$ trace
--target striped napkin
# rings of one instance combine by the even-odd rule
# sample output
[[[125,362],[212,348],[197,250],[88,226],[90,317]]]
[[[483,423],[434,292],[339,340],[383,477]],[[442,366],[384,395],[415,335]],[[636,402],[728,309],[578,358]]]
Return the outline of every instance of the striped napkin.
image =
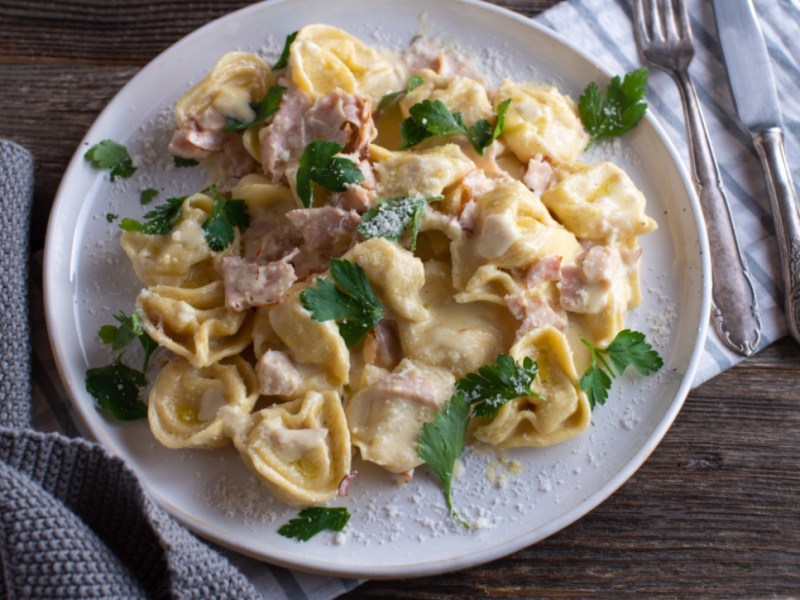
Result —
[[[784,335],[786,327],[783,317],[782,284],[773,224],[765,182],[749,134],[738,126],[716,37],[712,8],[709,2],[696,0],[688,2],[697,51],[690,72],[696,86],[731,204],[737,230],[755,282],[763,326],[762,348]],[[632,7],[626,0],[568,0],[539,15],[535,20],[559,33],[564,39],[603,65],[609,72],[622,74],[642,65],[632,34]],[[794,180],[800,179],[800,45],[796,37],[800,20],[800,5],[789,0],[756,0],[756,7],[766,36],[782,106],[788,159]],[[67,396],[58,378],[46,335],[37,278],[32,276],[32,309],[34,364],[33,422],[36,428],[45,431],[61,431],[72,437],[80,434],[68,410]],[[218,548],[250,581],[264,597],[321,600],[335,597],[356,587],[360,581],[300,573],[273,566]],[[687,143],[679,95],[671,79],[661,71],[651,70],[648,100],[651,112],[656,116],[688,165]],[[738,362],[742,358],[726,350],[712,330],[707,343],[694,384],[698,385]],[[33,273],[41,273],[41,264],[33,264]]]

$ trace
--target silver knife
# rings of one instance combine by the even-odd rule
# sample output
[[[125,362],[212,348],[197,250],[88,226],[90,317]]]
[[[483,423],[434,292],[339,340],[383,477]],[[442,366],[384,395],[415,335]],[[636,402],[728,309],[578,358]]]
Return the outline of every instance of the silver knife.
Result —
[[[751,135],[764,171],[774,218],[785,291],[785,310],[789,333],[796,341],[800,341],[800,220],[797,198],[784,151],[781,114],[766,45],[751,0],[713,0],[719,38],[724,57],[731,89],[739,119]]]

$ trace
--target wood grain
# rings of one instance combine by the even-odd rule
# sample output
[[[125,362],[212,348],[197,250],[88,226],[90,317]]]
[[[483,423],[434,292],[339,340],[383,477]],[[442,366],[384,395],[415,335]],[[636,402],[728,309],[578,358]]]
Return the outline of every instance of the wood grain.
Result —
[[[642,468],[606,502],[571,526],[536,545],[493,563],[458,573],[409,580],[368,582],[348,595],[352,598],[403,598],[428,599],[458,596],[473,598],[588,597],[795,597],[800,595],[800,405],[800,350],[788,340],[783,340],[692,392],[672,429]],[[103,107],[138,70],[176,40],[211,20],[249,3],[235,0],[161,1],[62,0],[45,2],[3,0],[0,11],[0,136],[18,141],[33,151],[37,163],[32,248],[43,245],[46,221],[60,178],[83,136]],[[555,0],[507,0],[498,3],[531,16],[553,4]]]

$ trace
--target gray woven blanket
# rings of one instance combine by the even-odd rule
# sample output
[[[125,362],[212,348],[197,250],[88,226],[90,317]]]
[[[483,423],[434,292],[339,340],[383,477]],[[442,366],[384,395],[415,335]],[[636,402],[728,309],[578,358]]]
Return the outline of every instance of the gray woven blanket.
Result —
[[[25,149],[10,142],[0,141],[0,268],[0,400],[0,596],[11,599],[50,598],[252,598],[261,597],[240,572],[178,524],[146,496],[133,473],[120,460],[95,444],[53,433],[45,434],[30,430],[30,351],[27,291],[28,232],[33,186],[33,159]]]

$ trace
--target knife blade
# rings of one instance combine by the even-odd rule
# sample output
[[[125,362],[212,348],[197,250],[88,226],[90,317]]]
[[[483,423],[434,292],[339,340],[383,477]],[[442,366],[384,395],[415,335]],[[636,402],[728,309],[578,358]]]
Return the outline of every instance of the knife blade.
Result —
[[[733,98],[739,120],[750,133],[764,172],[775,224],[785,296],[785,314],[790,335],[800,343],[800,217],[796,193],[790,174],[783,143],[782,118],[769,56],[763,33],[758,22],[757,14],[751,0],[713,0],[713,4],[718,34]]]

